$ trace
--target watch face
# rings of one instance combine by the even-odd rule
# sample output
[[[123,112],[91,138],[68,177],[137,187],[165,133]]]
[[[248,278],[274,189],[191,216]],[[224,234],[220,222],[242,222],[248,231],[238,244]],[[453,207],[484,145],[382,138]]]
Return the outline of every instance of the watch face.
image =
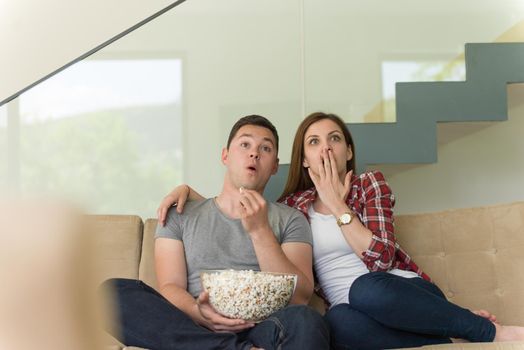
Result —
[[[340,220],[342,224],[346,224],[350,223],[351,219],[351,215],[347,213],[343,214],[340,218]]]

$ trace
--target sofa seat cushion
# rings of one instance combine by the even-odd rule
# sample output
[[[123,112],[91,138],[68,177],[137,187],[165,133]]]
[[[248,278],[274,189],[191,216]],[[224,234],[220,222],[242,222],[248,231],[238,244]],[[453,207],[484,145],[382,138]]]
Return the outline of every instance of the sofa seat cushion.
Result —
[[[496,343],[459,343],[449,344],[435,345],[431,345],[415,348],[405,348],[404,350],[414,349],[423,350],[524,350],[524,342],[500,342]]]
[[[395,224],[397,239],[415,261],[434,281],[443,291],[449,300],[468,309],[486,309],[495,314],[501,323],[524,326],[524,261],[524,201],[516,203],[468,209],[458,209],[435,213],[398,216]]]

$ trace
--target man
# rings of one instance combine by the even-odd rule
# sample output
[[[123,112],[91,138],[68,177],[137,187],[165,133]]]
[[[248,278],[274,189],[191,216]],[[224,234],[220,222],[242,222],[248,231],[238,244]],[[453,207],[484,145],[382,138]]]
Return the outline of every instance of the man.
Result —
[[[320,315],[305,305],[309,301],[313,287],[312,264],[312,241],[310,228],[304,216],[295,210],[280,204],[267,203],[261,195],[271,175],[276,173],[278,166],[278,135],[274,126],[264,117],[252,115],[240,119],[231,130],[226,147],[222,151],[221,159],[226,168],[222,191],[217,197],[187,204],[182,215],[170,209],[166,225],[157,227],[155,246],[155,263],[160,294],[140,281],[120,279],[111,280],[105,283],[116,289],[117,303],[121,324],[122,340],[125,344],[155,349],[325,349],[329,348],[328,330]],[[208,294],[201,291],[199,271],[207,269],[248,269],[297,274],[298,282],[290,306],[274,313],[265,321],[255,324],[244,320],[227,318],[217,313],[210,304]]]

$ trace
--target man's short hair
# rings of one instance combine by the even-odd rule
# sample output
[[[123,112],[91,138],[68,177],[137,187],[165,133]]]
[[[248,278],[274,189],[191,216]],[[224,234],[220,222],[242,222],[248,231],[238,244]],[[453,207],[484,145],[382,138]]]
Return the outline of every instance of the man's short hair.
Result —
[[[274,125],[266,118],[262,116],[258,115],[249,115],[244,117],[243,117],[236,122],[232,128],[229,135],[227,143],[227,149],[229,149],[232,140],[240,128],[247,125],[253,125],[263,127],[271,131],[275,139],[275,146],[278,153],[279,141],[279,137],[276,129]]]

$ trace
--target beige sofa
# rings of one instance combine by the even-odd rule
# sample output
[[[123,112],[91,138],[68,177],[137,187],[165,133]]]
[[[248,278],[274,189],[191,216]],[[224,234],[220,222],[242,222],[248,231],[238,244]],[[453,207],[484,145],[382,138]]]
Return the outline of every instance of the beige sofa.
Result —
[[[453,210],[435,213],[398,216],[396,220],[396,231],[399,242],[411,254],[414,259],[433,279],[451,301],[467,308],[473,309],[484,308],[495,314],[502,323],[524,326],[524,201],[494,206]],[[153,258],[153,239],[157,221],[149,218],[144,224],[138,216],[90,216],[91,229],[96,238],[99,255],[97,261],[101,280],[111,277],[122,277],[140,279],[152,286],[156,286]],[[524,349],[524,342],[488,344],[472,343],[423,347],[426,349]],[[131,349],[113,339],[110,348],[117,349]]]

